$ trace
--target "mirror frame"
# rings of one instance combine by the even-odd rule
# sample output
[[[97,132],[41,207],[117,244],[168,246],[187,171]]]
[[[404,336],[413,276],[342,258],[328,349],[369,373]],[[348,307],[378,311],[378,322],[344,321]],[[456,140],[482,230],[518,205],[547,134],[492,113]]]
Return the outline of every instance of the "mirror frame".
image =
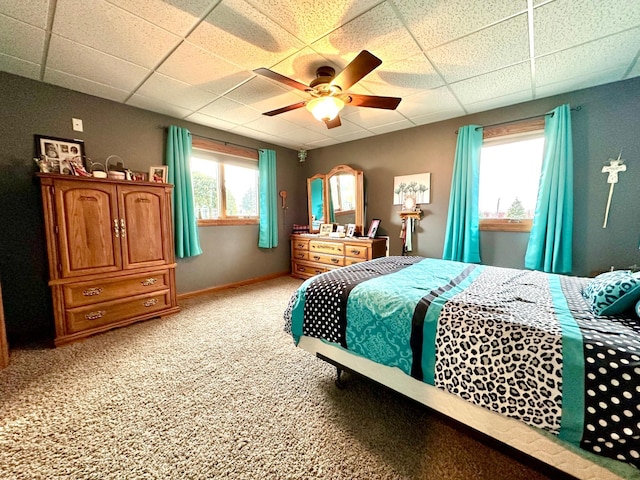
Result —
[[[335,175],[348,174],[354,175],[356,204],[355,213],[355,231],[356,235],[364,235],[364,196],[363,171],[355,169],[347,165],[342,164],[332,168],[328,174],[317,174],[307,179],[308,212],[309,222],[309,231],[316,234],[318,230],[313,230],[312,226],[311,191],[311,182],[316,179],[323,178],[323,216],[326,220],[330,218],[329,213],[330,179]]]

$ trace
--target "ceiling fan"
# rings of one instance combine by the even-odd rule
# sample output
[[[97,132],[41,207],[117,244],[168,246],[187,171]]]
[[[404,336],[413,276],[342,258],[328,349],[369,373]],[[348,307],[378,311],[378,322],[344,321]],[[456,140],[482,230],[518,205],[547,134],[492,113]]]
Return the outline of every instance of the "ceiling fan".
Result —
[[[308,101],[304,101],[264,113],[267,116],[273,116],[303,107],[310,111],[316,119],[324,122],[328,128],[334,128],[342,125],[338,113],[347,104],[354,106],[395,110],[402,99],[394,97],[363,95],[345,92],[352,86],[380,65],[383,61],[364,49],[336,76],[335,69],[329,66],[322,66],[317,69],[315,79],[310,82],[309,86],[265,68],[257,68],[253,72],[305,92],[309,93],[313,98]]]

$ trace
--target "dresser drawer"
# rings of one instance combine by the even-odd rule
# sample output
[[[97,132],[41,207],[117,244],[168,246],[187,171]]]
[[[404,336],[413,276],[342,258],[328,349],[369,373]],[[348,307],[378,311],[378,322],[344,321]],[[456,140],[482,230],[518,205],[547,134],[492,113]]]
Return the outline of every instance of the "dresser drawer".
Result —
[[[345,255],[348,257],[353,257],[366,260],[368,257],[368,249],[366,245],[345,244]]]
[[[63,286],[65,305],[66,308],[71,308],[103,302],[165,289],[170,288],[169,270],[160,270],[160,271],[114,279],[110,279],[94,280],[86,282],[75,283]]]
[[[308,260],[309,258],[309,253],[308,251],[294,250],[292,254],[293,259],[300,260]]]
[[[319,253],[309,252],[309,260],[311,261],[329,265],[338,266],[344,266],[344,256],[337,256]]]
[[[292,249],[299,250],[308,250],[309,246],[309,240],[307,239],[297,239],[292,241]]]
[[[66,317],[68,333],[74,333],[87,330],[119,321],[165,309],[171,305],[169,289],[154,294],[142,295],[135,298],[130,298],[109,302],[99,303],[88,306],[66,310]]]
[[[292,274],[299,277],[308,278],[325,272],[329,270],[328,268],[316,265],[304,264],[293,262],[292,265]]]
[[[351,257],[345,257],[345,266],[347,266],[359,263],[366,261],[366,259]]]
[[[309,244],[309,249],[311,252],[324,253],[336,255],[344,255],[344,243],[332,242],[311,241]]]

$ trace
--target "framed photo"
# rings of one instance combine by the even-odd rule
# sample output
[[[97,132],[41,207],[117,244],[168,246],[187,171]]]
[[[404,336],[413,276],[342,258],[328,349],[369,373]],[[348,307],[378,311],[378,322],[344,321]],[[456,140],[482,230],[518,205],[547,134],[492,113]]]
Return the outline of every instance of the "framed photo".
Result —
[[[151,166],[149,172],[149,181],[157,183],[167,183],[168,177],[168,166]]]
[[[47,164],[51,173],[59,173],[72,175],[76,175],[73,164],[82,165],[82,169],[86,172],[86,167],[83,163],[85,157],[84,146],[84,141],[75,139],[69,139],[40,135],[35,135],[36,147],[37,154],[40,159]]]
[[[431,173],[422,173],[420,174],[398,176],[394,177],[394,205],[400,205],[404,206],[408,202],[414,206],[418,204],[426,204],[430,203],[430,193]]]
[[[328,235],[333,232],[333,224],[321,224],[320,227],[320,232],[319,230],[320,235]]]
[[[378,219],[373,219],[370,224],[367,235],[368,238],[375,238],[378,228],[382,220]]]
[[[355,224],[347,224],[346,229],[346,237],[354,237],[355,233]]]

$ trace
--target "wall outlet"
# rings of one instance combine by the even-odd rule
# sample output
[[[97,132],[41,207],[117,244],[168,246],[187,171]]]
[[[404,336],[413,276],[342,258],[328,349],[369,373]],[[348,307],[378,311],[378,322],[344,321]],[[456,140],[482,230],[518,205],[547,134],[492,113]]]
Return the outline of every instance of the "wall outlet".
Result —
[[[76,131],[83,132],[83,121],[80,119],[72,118],[72,122],[73,130]]]

